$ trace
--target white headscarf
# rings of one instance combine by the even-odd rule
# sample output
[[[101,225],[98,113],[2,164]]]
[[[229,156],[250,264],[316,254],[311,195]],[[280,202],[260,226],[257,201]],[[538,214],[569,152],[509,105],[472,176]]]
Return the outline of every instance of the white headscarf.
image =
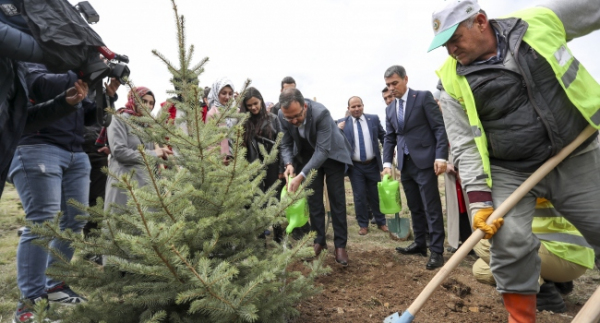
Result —
[[[210,92],[208,96],[208,105],[210,110],[214,107],[218,107],[222,108],[227,107],[219,102],[219,94],[222,89],[227,86],[230,86],[233,92],[235,92],[235,88],[232,81],[226,77],[222,77],[212,84]]]

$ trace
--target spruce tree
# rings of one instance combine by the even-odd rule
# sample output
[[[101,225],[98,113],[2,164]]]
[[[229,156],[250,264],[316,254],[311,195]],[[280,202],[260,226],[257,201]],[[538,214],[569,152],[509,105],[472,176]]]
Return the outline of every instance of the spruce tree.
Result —
[[[248,163],[244,157],[246,150],[242,144],[244,115],[236,112],[239,103],[234,100],[214,118],[203,124],[200,104],[203,92],[195,81],[202,72],[207,58],[192,66],[193,45],[186,50],[184,17],[178,14],[176,3],[172,0],[176,20],[179,51],[179,68],[157,51],[152,51],[170,70],[175,90],[171,92],[182,99],[170,102],[186,115],[170,123],[165,111],[154,117],[146,110],[142,116],[125,120],[144,141],[172,147],[176,154],[164,160],[148,155],[140,148],[148,179],[147,186],[139,187],[130,174],[118,177],[118,186],[126,191],[129,198],[127,205],[113,207],[111,212],[104,212],[102,201],[88,210],[91,220],[99,223],[99,228],[92,237],[86,239],[68,230],[61,232],[58,228],[58,221],[33,228],[46,241],[57,238],[71,242],[77,253],[71,262],[61,261],[47,271],[48,275],[63,280],[75,290],[87,296],[90,302],[59,312],[62,322],[285,322],[299,313],[295,307],[301,300],[318,292],[314,285],[314,278],[328,270],[322,266],[323,255],[311,262],[301,262],[313,255],[310,235],[298,242],[286,238],[282,245],[258,237],[272,223],[285,223],[285,208],[311,192],[301,191],[279,203],[274,187],[263,194],[259,185],[265,174],[266,165],[277,161],[277,148],[268,153],[261,147],[266,156],[263,162]],[[233,140],[233,160],[225,167],[218,145],[225,137]],[[104,267],[85,259],[86,254],[104,255]],[[303,263],[308,274],[290,270],[290,264]],[[231,128],[222,126],[226,118],[235,118],[239,122]]]

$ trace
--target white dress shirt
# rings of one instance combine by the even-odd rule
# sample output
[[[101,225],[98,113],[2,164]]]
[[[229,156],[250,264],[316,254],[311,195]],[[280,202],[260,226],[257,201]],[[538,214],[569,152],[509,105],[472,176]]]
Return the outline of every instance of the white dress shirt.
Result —
[[[356,118],[352,117],[353,122],[354,144],[354,148],[352,156],[353,161],[360,161],[360,145],[358,127],[357,123],[360,122],[363,135],[364,142],[366,155],[366,162],[374,158],[371,136],[370,137],[369,127],[364,114],[359,117],[359,122]]]

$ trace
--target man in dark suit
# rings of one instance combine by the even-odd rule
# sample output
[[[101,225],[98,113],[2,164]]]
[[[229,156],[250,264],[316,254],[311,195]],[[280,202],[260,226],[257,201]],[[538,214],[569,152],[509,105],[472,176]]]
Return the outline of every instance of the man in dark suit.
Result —
[[[313,247],[317,257],[323,249],[327,249],[325,237],[325,211],[323,203],[323,184],[326,176],[326,181],[331,205],[332,221],[334,232],[335,258],[336,262],[344,266],[348,266],[348,256],[345,249],[347,240],[347,229],[344,178],[345,170],[352,162],[350,155],[350,145],[333,120],[329,112],[323,105],[304,98],[298,89],[285,89],[281,94],[279,100],[281,107],[278,115],[281,123],[284,135],[280,146],[282,158],[286,168],[284,174],[287,181],[289,175],[294,177],[287,183],[288,191],[295,192],[312,169],[316,170],[317,174],[307,188],[312,189],[315,193],[308,198],[311,228],[317,234]],[[294,165],[302,171],[295,177],[295,169]]]
[[[416,254],[427,255],[426,234],[430,230],[431,240],[430,246],[431,256],[425,268],[434,269],[442,266],[444,262],[443,255],[443,245],[445,237],[442,210],[438,187],[438,175],[445,173],[448,151],[448,142],[442,116],[438,106],[432,95],[429,91],[415,91],[407,87],[408,78],[405,70],[402,66],[394,65],[386,70],[384,76],[386,85],[393,93],[396,99],[386,107],[386,131],[384,149],[384,169],[383,174],[391,174],[391,165],[394,150],[397,146],[398,168],[401,172],[401,181],[407,198],[407,202],[411,213],[415,242],[406,248],[395,248],[401,254]]]
[[[379,211],[379,203],[377,187],[377,182],[381,181],[382,161],[378,142],[384,143],[385,133],[378,116],[363,113],[364,105],[360,97],[354,96],[348,100],[348,109],[349,115],[338,123],[338,127],[342,129],[351,147],[351,154],[353,165],[348,171],[352,187],[354,199],[356,218],[360,228],[358,233],[365,236],[368,232],[369,216],[369,205],[377,225],[383,232],[389,232],[384,214]]]

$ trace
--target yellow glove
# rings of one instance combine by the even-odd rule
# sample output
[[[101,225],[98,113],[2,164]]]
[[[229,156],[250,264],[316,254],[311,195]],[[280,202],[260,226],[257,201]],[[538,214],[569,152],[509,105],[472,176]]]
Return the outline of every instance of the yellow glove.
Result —
[[[482,230],[486,234],[484,239],[490,239],[498,230],[502,226],[503,222],[502,218],[497,219],[492,222],[492,225],[488,225],[486,222],[490,215],[493,213],[494,209],[493,207],[487,207],[478,210],[475,214],[473,218],[473,228]]]

